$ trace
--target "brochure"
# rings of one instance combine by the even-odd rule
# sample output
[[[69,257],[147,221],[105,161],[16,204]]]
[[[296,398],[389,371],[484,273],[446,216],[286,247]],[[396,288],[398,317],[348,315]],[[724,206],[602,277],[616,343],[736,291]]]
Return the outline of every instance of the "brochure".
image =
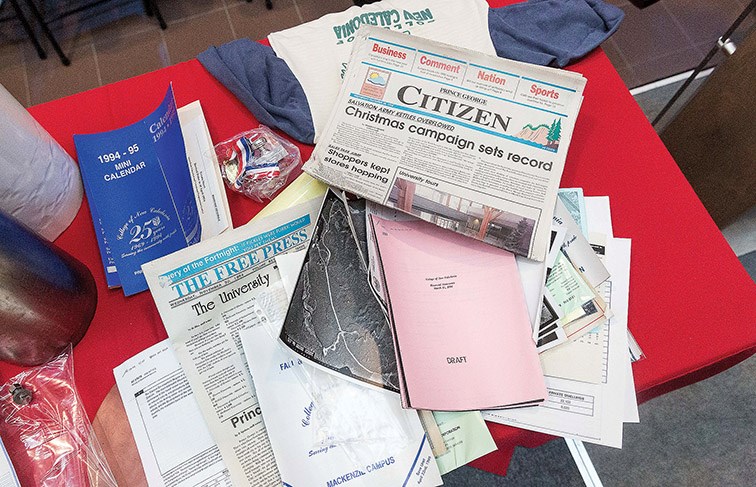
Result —
[[[110,269],[110,256],[125,294],[132,295],[148,288],[141,269],[142,264],[200,241],[202,229],[172,88],[170,86],[164,99],[156,110],[141,121],[120,129],[95,134],[73,135],[85,189],[101,244],[101,253],[105,253],[106,269]]]
[[[414,485],[421,486],[442,486],[440,474],[416,411],[403,410],[396,395],[340,380],[337,386],[341,399],[338,405],[339,422],[355,426],[354,431],[365,431],[355,441],[345,442],[337,438],[320,442],[316,419],[321,404],[309,394],[297,374],[299,369],[305,369],[308,376],[327,373],[311,366],[287,352],[264,325],[241,331],[240,335],[282,480],[284,485],[330,487],[347,483],[358,487]]]
[[[531,405],[545,399],[545,388],[519,274],[513,254],[460,235],[451,234],[433,225],[419,220],[407,222],[385,220],[372,215],[373,234],[384,281],[384,290],[395,342],[402,400],[405,407],[438,411],[456,411],[500,408],[517,405]]]
[[[541,262],[546,258],[554,206],[572,132],[582,100],[585,78],[575,73],[512,61],[365,25],[356,34],[352,55],[340,92],[328,122],[303,170],[333,186],[413,215],[447,229]]]

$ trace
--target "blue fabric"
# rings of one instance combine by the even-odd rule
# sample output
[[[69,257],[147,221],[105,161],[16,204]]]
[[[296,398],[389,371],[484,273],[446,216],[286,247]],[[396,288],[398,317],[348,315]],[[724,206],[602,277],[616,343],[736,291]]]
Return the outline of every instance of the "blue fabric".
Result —
[[[272,48],[248,39],[239,39],[218,47],[214,46],[199,54],[198,59],[206,69],[247,107],[261,124],[280,129],[300,142],[312,144],[314,139],[314,128],[309,105],[301,85],[285,62],[276,56]]]
[[[530,1],[489,10],[489,27],[492,40],[498,56],[519,61],[548,66],[563,67],[586,55],[610,36],[618,27],[625,14],[621,9],[598,0],[530,0]]]

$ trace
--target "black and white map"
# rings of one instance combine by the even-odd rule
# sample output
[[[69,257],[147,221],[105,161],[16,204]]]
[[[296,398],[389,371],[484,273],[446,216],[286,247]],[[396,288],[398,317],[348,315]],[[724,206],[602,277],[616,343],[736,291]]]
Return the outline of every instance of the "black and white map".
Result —
[[[294,293],[280,336],[283,343],[300,355],[319,366],[356,380],[398,392],[398,379],[395,350],[389,324],[369,285],[367,271],[360,253],[360,247],[350,225],[349,210],[336,194],[330,190],[324,202]],[[364,222],[364,205],[351,205],[352,221]],[[357,229],[358,238],[366,238],[364,229]]]

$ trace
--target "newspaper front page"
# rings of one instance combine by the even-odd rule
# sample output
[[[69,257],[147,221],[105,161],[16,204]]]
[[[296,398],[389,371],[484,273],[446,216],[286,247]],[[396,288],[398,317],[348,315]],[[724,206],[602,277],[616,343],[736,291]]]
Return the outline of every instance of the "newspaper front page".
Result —
[[[212,436],[228,469],[233,485],[280,486],[281,482],[239,336],[239,331],[261,324],[264,320],[282,319],[286,309],[286,296],[275,261],[276,256],[306,248],[321,204],[320,198],[316,198],[307,203],[280,212],[142,266],[145,276],[177,357],[183,369]],[[280,310],[281,317],[270,316],[271,310]]]
[[[547,252],[552,215],[568,147],[582,99],[585,79],[579,74],[506,60],[370,26],[359,31],[342,88],[326,128],[304,170],[323,181],[373,201],[412,214],[443,227],[542,262]]]

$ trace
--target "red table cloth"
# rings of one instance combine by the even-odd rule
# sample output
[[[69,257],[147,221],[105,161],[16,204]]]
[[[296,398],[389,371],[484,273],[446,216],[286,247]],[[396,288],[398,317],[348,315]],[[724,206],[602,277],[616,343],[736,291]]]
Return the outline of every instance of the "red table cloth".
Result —
[[[747,358],[756,351],[756,287],[728,245],[603,52],[597,50],[569,68],[586,76],[585,100],[579,114],[560,186],[583,188],[586,195],[610,195],[615,235],[633,239],[628,324],[648,358],[632,365],[640,402],[715,374]],[[200,99],[215,143],[258,124],[248,110],[195,60],[191,61],[30,108],[30,112],[74,158],[73,134],[111,130],[139,120],[160,103],[170,82],[173,86],[178,107]],[[99,299],[96,314],[86,335],[74,351],[76,384],[91,419],[114,383],[112,368],[167,336],[149,291],[126,298],[120,289],[108,290],[86,199],[73,223],[54,243],[84,262],[97,280]],[[515,446],[538,446],[552,437],[502,425],[488,424],[499,449],[474,463],[478,467],[503,475]],[[247,222],[263,206],[229,191],[234,227]],[[0,379],[7,380],[21,369],[0,363]],[[305,160],[313,148],[298,143]],[[513,2],[491,0],[494,6]]]

